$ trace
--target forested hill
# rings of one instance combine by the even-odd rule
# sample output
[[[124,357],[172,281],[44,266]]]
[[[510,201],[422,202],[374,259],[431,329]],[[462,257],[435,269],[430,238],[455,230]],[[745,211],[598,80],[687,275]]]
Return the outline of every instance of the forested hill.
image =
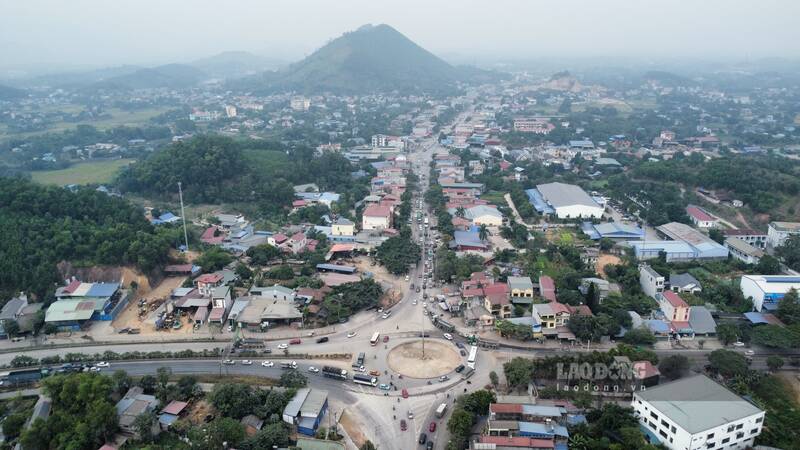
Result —
[[[107,195],[90,188],[81,188],[76,193],[59,187],[45,187],[20,178],[0,178],[0,229],[5,231],[0,247],[0,299],[7,299],[10,294],[22,291],[42,296],[54,287],[54,283],[61,281],[55,268],[59,261],[69,261],[76,265],[106,264],[111,265],[135,265],[147,272],[166,261],[169,244],[175,241],[172,230],[166,229],[156,231],[145,219],[141,211],[123,199]]]
[[[122,192],[133,192],[152,198],[167,200],[177,200],[177,182],[182,182],[184,200],[190,203],[246,203],[255,204],[263,214],[280,214],[294,199],[293,184],[316,183],[322,190],[331,190],[358,199],[367,194],[361,186],[357,185],[349,173],[357,169],[341,155],[329,154],[316,158],[312,149],[293,149],[288,151],[279,144],[262,141],[238,140],[217,136],[200,136],[190,140],[174,144],[152,155],[144,160],[131,165],[118,176],[117,185]]]

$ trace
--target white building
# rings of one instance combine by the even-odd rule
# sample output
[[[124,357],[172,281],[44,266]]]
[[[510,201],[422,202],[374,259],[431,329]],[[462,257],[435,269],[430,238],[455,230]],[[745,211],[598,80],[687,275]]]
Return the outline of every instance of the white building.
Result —
[[[764,255],[764,251],[740,239],[731,237],[725,240],[724,245],[728,248],[730,255],[739,260],[748,264],[757,264]]]
[[[800,276],[766,275],[743,275],[740,282],[740,289],[745,298],[752,298],[753,306],[754,311],[762,311],[762,307],[768,310],[773,310],[777,308],[779,301],[792,289],[800,291]]]
[[[503,221],[502,213],[495,207],[486,205],[478,205],[467,209],[465,217],[470,220],[476,225],[483,225],[497,227],[501,226]]]
[[[370,205],[363,211],[362,218],[362,230],[382,230],[391,228],[392,217],[392,213],[389,207],[376,205]]]
[[[291,98],[290,102],[290,106],[292,110],[299,111],[307,111],[310,107],[310,99],[302,96],[296,96]]]
[[[695,226],[699,228],[713,228],[718,226],[718,219],[701,207],[694,205],[688,205],[686,208],[686,212]]]
[[[659,443],[672,450],[743,449],[752,447],[755,439],[762,431],[765,412],[704,375],[697,375],[635,392],[633,396],[632,406],[637,417],[651,443]]]
[[[555,211],[555,216],[562,219],[567,218],[601,218],[605,209],[594,200],[579,186],[555,182],[554,183],[540,184],[536,188],[543,198]]]
[[[649,265],[643,264],[639,266],[640,280],[640,285],[644,293],[652,298],[657,299],[659,294],[663,293],[665,284],[665,278],[654,270]]]
[[[768,225],[767,244],[770,248],[775,248],[781,246],[790,235],[795,235],[800,234],[800,222],[772,222]]]
[[[237,116],[237,109],[235,106],[231,105],[226,105],[225,108],[226,116],[229,118],[233,118]]]

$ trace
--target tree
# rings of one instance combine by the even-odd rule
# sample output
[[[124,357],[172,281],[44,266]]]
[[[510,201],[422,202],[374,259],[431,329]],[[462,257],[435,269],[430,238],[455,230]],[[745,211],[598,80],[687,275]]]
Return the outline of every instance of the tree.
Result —
[[[568,327],[575,335],[578,340],[583,341],[596,341],[606,334],[606,330],[602,326],[598,318],[594,316],[579,315],[571,317],[568,323]]]
[[[408,236],[401,235],[392,237],[382,243],[377,249],[376,259],[391,273],[397,275],[404,274],[408,272],[410,266],[414,265],[419,260],[420,254],[420,246],[411,241]]]
[[[794,348],[800,345],[800,336],[789,327],[784,327],[770,324],[754,327],[751,338],[752,342],[761,345],[768,347],[785,349]]]
[[[780,299],[776,313],[781,320],[790,325],[796,323],[800,323],[800,301],[798,301],[798,293],[796,289],[792,289],[785,294],[783,298]]]
[[[724,322],[717,324],[716,329],[716,333],[719,340],[725,345],[729,345],[739,339],[739,328],[735,324],[731,323]]]
[[[656,342],[656,338],[650,330],[644,327],[640,327],[627,331],[622,340],[627,344],[636,345],[652,345]]]
[[[470,434],[475,418],[473,414],[461,408],[455,408],[447,424],[448,431],[452,434],[454,439],[457,437],[465,440]]]
[[[221,269],[231,262],[233,259],[232,255],[220,247],[214,246],[207,250],[199,257],[194,262],[201,267],[204,272],[212,272]]]
[[[191,375],[184,375],[179,378],[175,386],[176,399],[183,401],[187,401],[201,394],[200,386],[197,383],[197,378]]]
[[[604,237],[599,240],[599,247],[601,251],[608,251],[612,249],[615,243],[612,239],[605,237]]]
[[[727,378],[731,378],[738,375],[743,375],[747,372],[748,368],[747,362],[744,356],[734,351],[722,349],[719,349],[712,352],[707,356],[712,370]]]
[[[134,420],[133,426],[137,433],[140,441],[144,443],[148,443],[152,442],[154,437],[153,428],[158,420],[154,411],[147,411],[138,415]]]
[[[779,274],[781,271],[780,261],[776,258],[770,255],[763,255],[759,261],[756,265],[754,269],[756,273],[766,275],[772,275]]]
[[[683,355],[671,355],[664,358],[660,363],[658,367],[661,374],[670,380],[674,380],[679,378],[689,369],[690,365],[689,359]]]
[[[488,414],[490,404],[496,402],[496,397],[493,392],[485,390],[479,390],[464,396],[459,399],[465,410],[477,416]]]
[[[168,386],[172,373],[171,369],[168,367],[160,367],[157,369],[156,376],[157,383],[156,390],[156,395],[163,404],[166,400],[169,392]]]
[[[146,394],[152,394],[155,392],[157,380],[153,375],[143,375],[139,380],[138,385],[143,389]]]
[[[112,374],[113,388],[114,392],[120,395],[124,395],[133,384],[131,377],[123,370],[117,370]]]
[[[245,447],[255,450],[278,448],[283,448],[289,444],[289,431],[283,421],[266,425],[253,436],[246,440]]]
[[[774,372],[780,370],[784,364],[784,359],[776,355],[772,355],[767,358],[766,362],[769,370]]]
[[[531,380],[533,373],[533,362],[528,359],[520,357],[514,357],[511,361],[504,363],[503,367],[505,377],[509,386],[513,388],[526,387]]]
[[[223,448],[235,448],[246,439],[246,433],[244,427],[239,421],[226,417],[218,418],[207,424],[199,425],[192,428],[189,432],[189,439],[193,448],[198,448],[202,450],[217,450]]]
[[[778,257],[782,259],[785,264],[794,270],[800,270],[800,234],[792,234],[784,241],[783,245],[776,248],[775,253]]]
[[[489,234],[488,228],[485,224],[481,224],[478,231],[479,235],[479,240],[484,241],[488,238]]]
[[[258,405],[258,399],[251,387],[245,384],[237,383],[220,383],[215,385],[209,396],[210,403],[225,417],[231,417],[238,420],[247,415],[252,413]]]
[[[455,216],[460,218],[464,218],[466,215],[466,210],[463,206],[459,206],[456,210],[455,212]]]
[[[494,371],[490,371],[489,375],[491,384],[492,384],[496,389],[499,383],[499,378],[496,372]]]
[[[257,246],[249,248],[245,254],[250,258],[250,263],[257,266],[266,266],[273,260],[283,255],[278,248],[268,244],[262,244]]]
[[[369,440],[367,440],[360,448],[359,446],[359,450],[377,450],[377,446],[376,446]]]
[[[253,277],[253,272],[246,264],[238,263],[235,269],[235,272],[238,277],[243,280],[248,280]]]
[[[15,413],[6,417],[2,425],[2,430],[7,440],[10,438],[14,438],[20,435],[23,429],[24,425],[27,420],[27,416],[21,413]]]
[[[292,388],[301,388],[306,386],[308,381],[306,376],[300,372],[296,370],[292,369],[293,370],[284,371],[281,375],[279,381],[279,385],[283,387]]]
[[[12,337],[16,337],[20,332],[20,328],[18,322],[15,320],[4,320],[2,325],[4,329],[8,336]]]
[[[720,244],[724,244],[725,237],[723,233],[720,229],[716,228],[711,228],[709,231],[709,238]]]

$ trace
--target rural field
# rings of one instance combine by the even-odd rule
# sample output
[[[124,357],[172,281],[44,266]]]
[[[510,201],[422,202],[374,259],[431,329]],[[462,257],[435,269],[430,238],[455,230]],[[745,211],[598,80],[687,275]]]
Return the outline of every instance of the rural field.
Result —
[[[77,163],[70,167],[64,169],[45,171],[34,171],[30,172],[33,180],[42,184],[64,185],[75,184],[101,184],[110,182],[119,169],[126,166],[134,161],[133,159],[117,159],[113,160],[97,161]]]

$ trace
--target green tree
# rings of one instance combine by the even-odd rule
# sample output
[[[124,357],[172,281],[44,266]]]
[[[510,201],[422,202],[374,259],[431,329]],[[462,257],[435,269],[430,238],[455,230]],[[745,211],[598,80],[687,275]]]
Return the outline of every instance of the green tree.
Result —
[[[754,271],[759,274],[768,275],[772,275],[779,274],[781,271],[780,261],[776,258],[770,255],[763,255],[755,267]]]
[[[360,448],[359,446],[359,450],[377,450],[377,446],[374,445],[371,441],[367,440]]]
[[[798,293],[796,289],[792,289],[785,294],[783,298],[780,299],[776,313],[781,320],[790,325],[793,324],[800,323],[800,301],[798,301]]]
[[[608,251],[612,249],[615,243],[612,239],[606,237],[599,239],[599,246],[600,250],[604,251]]]
[[[744,375],[748,369],[747,362],[744,356],[734,351],[722,349],[712,351],[708,356],[708,359],[712,370],[727,378],[730,378],[739,375]]]
[[[533,375],[533,362],[528,359],[520,357],[514,357],[511,361],[504,363],[503,367],[505,377],[509,386],[509,387],[516,388],[527,386],[531,380]]]
[[[201,267],[204,272],[212,272],[221,269],[231,262],[233,258],[231,254],[219,247],[215,246],[207,250],[195,260],[195,263]]]
[[[570,318],[568,325],[569,329],[573,332],[578,340],[583,341],[594,341],[599,340],[602,336],[606,335],[606,331],[597,317],[593,316],[578,315]]]
[[[286,447],[289,443],[290,433],[286,426],[283,422],[277,422],[275,423],[267,424],[253,436],[246,440],[245,447],[255,450],[266,449],[271,449],[275,447],[280,448]]]
[[[636,345],[652,345],[656,342],[656,338],[650,330],[644,327],[640,327],[627,331],[622,340],[627,344]]]
[[[729,345],[735,342],[739,339],[739,328],[735,324],[731,323],[724,322],[717,324],[716,328],[716,332],[717,336],[721,343],[725,345]]]
[[[113,391],[120,395],[124,395],[133,384],[131,377],[123,370],[117,370],[112,374],[111,378],[113,382]]]
[[[420,247],[409,239],[409,236],[406,236],[402,235],[392,237],[382,243],[377,249],[376,259],[391,273],[397,275],[407,273],[410,266],[418,262],[420,255]]]
[[[137,433],[140,441],[144,443],[151,443],[154,437],[153,430],[154,427],[157,422],[157,418],[155,412],[151,411],[147,411],[140,414],[134,419],[133,426]]]
[[[716,242],[720,244],[724,244],[725,237],[723,233],[720,229],[715,228],[711,228],[709,231],[709,237]]]
[[[238,420],[247,415],[252,413],[258,405],[258,398],[254,393],[251,387],[245,384],[237,383],[217,383],[208,397],[210,402],[224,417],[231,417]]]
[[[683,355],[671,355],[666,357],[659,363],[658,368],[661,374],[671,381],[679,378],[689,369],[690,365],[689,359]]]
[[[788,237],[783,244],[775,249],[775,254],[782,259],[785,264],[794,270],[800,270],[800,234],[793,234]]]
[[[236,265],[235,271],[236,275],[242,280],[248,280],[253,277],[253,272],[247,265],[240,263]]]
[[[139,380],[137,384],[143,389],[146,394],[153,394],[156,389],[157,379],[152,375],[143,375]]]
[[[479,240],[484,241],[488,238],[489,234],[488,228],[485,224],[481,224],[478,231],[479,235]]]
[[[455,212],[455,216],[460,218],[464,218],[466,215],[466,210],[463,206],[459,206],[456,210]]]
[[[788,327],[784,327],[776,325],[768,324],[754,327],[751,338],[752,342],[761,345],[768,347],[785,349],[794,348],[800,345],[800,337],[797,332]]]
[[[188,436],[193,448],[198,448],[202,450],[217,450],[223,448],[236,448],[245,440],[246,436],[244,426],[237,420],[226,417],[218,418],[207,424],[195,426],[189,430]]]
[[[447,424],[448,431],[451,433],[454,441],[464,442],[470,434],[475,418],[473,414],[461,408],[455,408]]]
[[[19,323],[15,320],[4,320],[2,326],[8,336],[13,337],[19,336],[20,331]]]
[[[485,415],[488,414],[490,404],[496,402],[496,397],[493,392],[485,390],[479,390],[459,398],[459,401],[465,410],[477,416]]]
[[[306,376],[300,372],[294,369],[292,370],[284,371],[281,375],[279,381],[279,385],[284,387],[291,388],[301,388],[306,386],[308,381]]]
[[[27,420],[27,415],[20,413],[15,413],[6,417],[2,425],[2,430],[7,440],[15,438],[20,435],[23,429],[24,425]]]
[[[784,365],[784,359],[776,355],[772,355],[767,358],[766,362],[769,369],[774,372],[780,370]]]
[[[490,382],[496,389],[499,383],[499,378],[496,372],[494,371],[490,371],[489,375],[490,379]]]

